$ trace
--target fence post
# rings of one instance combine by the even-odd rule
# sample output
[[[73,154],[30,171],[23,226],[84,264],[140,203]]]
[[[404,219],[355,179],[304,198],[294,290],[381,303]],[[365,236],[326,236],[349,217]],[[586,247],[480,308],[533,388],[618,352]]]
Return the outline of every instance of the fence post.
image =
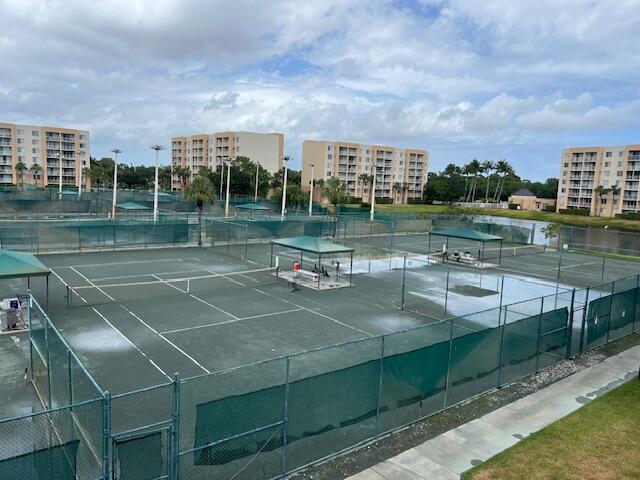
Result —
[[[640,274],[636,275],[636,286],[635,299],[634,312],[634,316],[632,324],[632,332],[636,332],[636,318],[637,318],[639,314],[638,305],[639,298],[640,284]]]
[[[171,480],[178,480],[180,446],[179,442],[180,422],[180,380],[179,375],[176,371],[173,380],[172,416],[171,434],[172,436],[172,457],[170,460],[170,470],[169,475]]]
[[[33,347],[32,324],[32,295],[29,289],[27,292],[28,303],[27,301],[28,309],[29,335],[29,349],[30,359],[29,357],[30,363],[30,377],[33,384]]]
[[[501,379],[502,369],[503,355],[504,341],[506,325],[507,315],[507,305],[504,308],[505,313],[504,322],[502,322],[502,326],[500,342],[499,363],[498,368],[497,387],[500,388],[501,386]],[[499,312],[499,325],[501,324],[500,319],[501,312],[503,307],[500,307]]]
[[[445,295],[444,310],[444,319],[445,321],[447,317],[448,299],[449,285],[450,273],[450,269],[447,270],[446,285]]]
[[[244,260],[246,261],[249,259],[248,254],[248,225],[245,225],[244,231],[245,239],[245,245]]]
[[[565,358],[568,359],[571,357],[572,341],[573,334],[574,312],[574,305],[576,289],[573,287],[571,298],[571,302],[569,312],[569,322],[567,334],[567,346]]]
[[[401,309],[404,310],[405,304],[405,292],[406,270],[406,261],[407,257],[406,252],[403,257],[403,270],[402,277],[401,298]]]
[[[69,405],[73,405],[74,401],[73,396],[73,381],[72,366],[71,361],[72,363],[72,358],[71,351],[67,349],[67,367],[68,381],[69,401]]]
[[[108,480],[110,477],[110,457],[109,453],[111,432],[111,419],[110,412],[111,396],[109,392],[105,390],[103,397],[103,479]]]
[[[537,373],[539,370],[540,348],[541,339],[542,333],[542,318],[544,310],[544,297],[541,297],[541,307],[539,316],[538,329],[537,346],[536,359],[535,372]]]
[[[81,233],[81,227],[79,224],[78,229],[78,249],[80,252],[82,248]]]
[[[381,339],[380,360],[379,377],[378,392],[376,412],[375,427],[375,432],[379,434],[379,421],[382,393],[383,381],[384,363],[385,337],[386,336],[382,336]]]
[[[54,407],[52,405],[51,382],[51,368],[50,355],[49,332],[49,325],[48,318],[44,315],[45,331],[45,342],[46,350],[47,372],[47,382],[48,388],[47,399],[48,403],[47,407],[50,409]]]
[[[605,271],[606,257],[603,257],[602,267],[601,278],[601,282],[604,283]]]
[[[450,385],[450,372],[452,363],[453,347],[453,340],[454,320],[453,317],[450,321],[450,325],[449,346],[447,366],[445,382],[445,390],[443,400],[443,409],[447,408],[447,402]]]
[[[590,286],[587,286],[585,296],[585,301],[583,311],[583,317],[581,327],[579,353],[583,353],[584,349],[584,340],[585,330],[587,318],[589,301]]]
[[[285,376],[286,374],[285,381],[284,401],[283,412],[283,446],[282,452],[281,467],[283,475],[285,475],[287,471],[287,447],[288,413],[289,380],[290,372],[290,356],[287,356],[286,359]]]
[[[610,299],[610,306],[607,325],[606,339],[605,343],[609,343],[610,335],[611,323],[611,319],[613,311],[613,303],[615,288],[615,281],[612,282],[612,283]]]

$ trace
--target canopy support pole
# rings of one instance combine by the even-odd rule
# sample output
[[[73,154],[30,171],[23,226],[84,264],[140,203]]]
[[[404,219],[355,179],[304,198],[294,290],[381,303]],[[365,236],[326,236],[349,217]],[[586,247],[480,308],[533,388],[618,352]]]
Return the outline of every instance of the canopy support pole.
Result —
[[[349,282],[349,286],[352,286],[352,280],[353,262],[353,251],[351,251],[350,256],[350,267]]]

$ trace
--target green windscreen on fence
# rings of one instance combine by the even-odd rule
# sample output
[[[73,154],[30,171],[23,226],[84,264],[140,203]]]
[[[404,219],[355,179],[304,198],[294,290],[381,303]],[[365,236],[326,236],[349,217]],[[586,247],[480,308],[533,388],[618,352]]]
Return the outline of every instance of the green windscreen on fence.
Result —
[[[510,323],[504,324],[504,332],[503,345],[501,357],[501,383],[508,383],[534,373],[536,368],[537,344],[539,325],[539,316],[535,315]]]
[[[635,320],[638,289],[634,288],[628,290],[619,292],[614,294],[612,300],[611,307],[610,328],[609,339],[613,340],[632,333],[634,320]]]
[[[0,479],[5,480],[25,480],[29,479],[38,480],[76,480],[76,457],[79,441],[72,441],[64,444],[36,451],[8,459],[0,460]]]
[[[154,432],[149,434],[135,438],[117,441],[114,456],[116,457],[115,470],[117,480],[154,480],[166,475],[166,459],[164,453],[168,447],[163,444],[163,436],[161,432]]]
[[[538,354],[539,357],[537,367],[538,370],[551,366],[565,358],[568,339],[568,324],[569,312],[568,308],[564,307],[547,312],[541,314],[540,334]]]
[[[451,366],[449,384],[449,390],[447,396],[447,406],[449,406],[488,390],[497,386],[497,379],[499,364],[501,336],[501,328],[493,328],[475,332],[453,339],[451,354]]]
[[[587,349],[606,342],[607,334],[609,327],[612,299],[612,295],[607,295],[589,302],[587,317]]]
[[[382,372],[382,387],[380,409],[379,431],[386,431],[403,425],[438,411],[443,408],[443,399],[446,383],[446,374],[448,365],[449,341],[445,341],[415,350],[390,356],[384,358]]]

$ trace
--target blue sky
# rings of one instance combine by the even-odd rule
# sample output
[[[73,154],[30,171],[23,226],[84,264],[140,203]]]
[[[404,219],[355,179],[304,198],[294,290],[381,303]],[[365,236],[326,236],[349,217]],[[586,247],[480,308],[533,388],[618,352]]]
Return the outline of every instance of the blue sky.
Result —
[[[106,156],[113,147],[124,149],[123,162],[151,163],[154,157],[148,145],[159,143],[168,145],[170,136],[223,130],[284,131],[287,153],[299,164],[303,139],[337,139],[425,148],[430,152],[432,170],[440,170],[449,162],[462,164],[474,158],[510,161],[522,176],[536,180],[558,175],[560,151],[566,146],[640,143],[640,0],[538,0],[534,1],[458,0],[322,0],[298,1],[126,0],[91,2],[69,0],[0,0],[4,23],[0,36],[0,121],[70,126],[91,130],[93,156]],[[166,151],[162,162],[170,162]]]

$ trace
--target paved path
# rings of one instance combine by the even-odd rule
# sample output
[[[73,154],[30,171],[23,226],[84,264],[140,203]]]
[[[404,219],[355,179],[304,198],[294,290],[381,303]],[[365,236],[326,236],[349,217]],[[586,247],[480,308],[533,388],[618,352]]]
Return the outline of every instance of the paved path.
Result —
[[[459,479],[460,474],[483,461],[512,446],[527,435],[537,431],[576,410],[584,404],[637,375],[640,362],[640,346],[635,346],[598,364],[578,372],[543,389],[461,426],[451,430],[353,476],[347,480],[450,480]]]

